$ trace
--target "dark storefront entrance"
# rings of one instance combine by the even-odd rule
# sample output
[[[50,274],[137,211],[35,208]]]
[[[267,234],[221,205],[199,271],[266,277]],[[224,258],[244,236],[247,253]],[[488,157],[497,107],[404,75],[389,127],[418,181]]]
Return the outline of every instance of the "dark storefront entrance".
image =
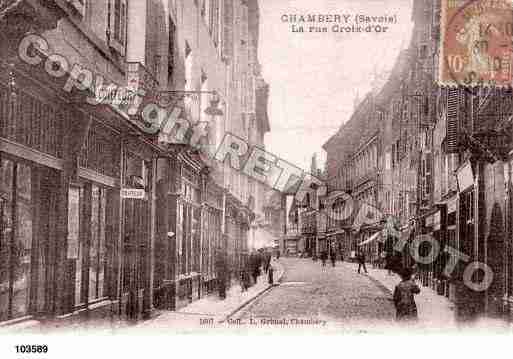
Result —
[[[124,181],[126,187],[133,188],[140,188],[146,190],[146,196],[142,199],[123,199],[124,215],[124,223],[122,277],[122,292],[125,304],[126,313],[129,318],[136,319],[139,313],[143,312],[144,308],[149,306],[143,304],[145,296],[144,290],[148,287],[149,274],[146,270],[149,253],[149,245],[151,226],[151,205],[149,199],[151,191],[151,163],[133,153],[128,152],[126,156],[126,175]]]
[[[113,229],[116,221],[114,194],[112,189],[90,182],[83,181],[70,187],[68,195],[68,244],[66,256],[69,282],[70,286],[67,306],[71,311],[81,309],[93,303],[107,299],[110,293],[110,283],[116,279],[112,277],[113,258],[116,239]]]
[[[56,213],[57,209],[56,190],[59,183],[58,172],[0,153],[0,170],[1,175],[0,188],[0,321],[10,320],[34,314],[52,311],[55,301],[48,283],[52,283],[51,279],[54,274],[50,265],[53,251],[51,247],[56,235]]]

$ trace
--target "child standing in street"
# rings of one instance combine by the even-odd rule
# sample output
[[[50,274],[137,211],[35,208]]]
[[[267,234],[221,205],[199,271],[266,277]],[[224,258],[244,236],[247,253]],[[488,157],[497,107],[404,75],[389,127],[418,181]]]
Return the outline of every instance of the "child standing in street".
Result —
[[[398,321],[416,321],[418,318],[417,307],[413,296],[420,293],[420,288],[411,278],[412,274],[412,270],[408,268],[404,268],[400,273],[401,281],[395,288],[393,298],[396,310],[396,317]]]

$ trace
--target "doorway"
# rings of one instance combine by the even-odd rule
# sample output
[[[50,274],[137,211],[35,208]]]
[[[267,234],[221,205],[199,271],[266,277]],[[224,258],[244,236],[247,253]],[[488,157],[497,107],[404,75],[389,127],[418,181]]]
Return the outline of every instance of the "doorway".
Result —
[[[57,190],[59,181],[58,172],[2,153],[0,157],[0,299],[0,321],[12,320],[30,315],[50,312],[54,309],[52,303],[56,303],[51,293],[55,293],[49,285],[52,281],[50,253],[50,245],[55,242],[57,223],[56,215],[57,211]]]

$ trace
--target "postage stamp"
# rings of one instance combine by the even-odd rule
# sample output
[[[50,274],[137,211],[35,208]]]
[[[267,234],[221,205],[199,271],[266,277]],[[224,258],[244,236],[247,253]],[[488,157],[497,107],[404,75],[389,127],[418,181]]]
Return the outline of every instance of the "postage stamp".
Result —
[[[460,85],[472,87],[477,85],[494,86],[502,87],[511,85],[512,79],[511,57],[512,51],[513,20],[512,11],[512,2],[505,0],[492,1],[488,0],[443,0],[441,12],[440,61],[439,83],[443,85]]]

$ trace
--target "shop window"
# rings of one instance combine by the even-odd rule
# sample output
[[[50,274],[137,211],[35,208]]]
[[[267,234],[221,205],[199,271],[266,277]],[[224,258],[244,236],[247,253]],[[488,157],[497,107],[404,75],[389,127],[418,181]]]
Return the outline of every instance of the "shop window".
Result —
[[[201,254],[200,245],[200,208],[193,208],[192,225],[191,231],[192,249],[192,268],[191,268],[193,272],[200,272],[200,252]]]
[[[32,236],[32,195],[31,170],[29,166],[2,158],[0,169],[1,176],[0,189],[0,217],[1,221],[0,232],[0,321],[6,320],[23,316],[29,314],[29,305],[31,274]]]
[[[80,204],[83,203],[84,192],[83,188],[73,187],[69,189],[68,196],[68,239],[67,256],[68,260],[74,261],[75,275],[75,297],[74,301],[75,305],[79,305],[83,303],[82,292],[82,276],[84,244],[80,237],[80,223],[81,225],[80,217],[82,212],[80,208]]]
[[[70,188],[68,194],[68,250],[67,259],[73,261],[75,287],[74,306],[83,305],[86,300],[94,301],[105,297],[106,289],[107,248],[106,224],[107,220],[107,189],[96,185],[87,185],[81,188],[77,187]],[[86,216],[86,201],[90,201],[90,217]],[[86,238],[84,230],[89,232],[89,249],[85,242]]]
[[[101,298],[104,296],[104,284],[106,260],[106,240],[105,236],[106,220],[106,196],[105,189],[93,185],[92,189],[91,204],[92,208],[91,221],[90,259],[89,276],[89,300],[93,300]]]
[[[468,255],[472,255],[474,252],[474,191],[470,191],[460,195],[460,246],[459,250]]]
[[[185,203],[181,205],[181,210],[183,218],[182,219],[182,235],[180,257],[181,268],[180,274],[184,275],[188,273],[188,264],[189,248],[190,236],[189,232],[190,224],[190,215],[191,209],[189,205]]]

